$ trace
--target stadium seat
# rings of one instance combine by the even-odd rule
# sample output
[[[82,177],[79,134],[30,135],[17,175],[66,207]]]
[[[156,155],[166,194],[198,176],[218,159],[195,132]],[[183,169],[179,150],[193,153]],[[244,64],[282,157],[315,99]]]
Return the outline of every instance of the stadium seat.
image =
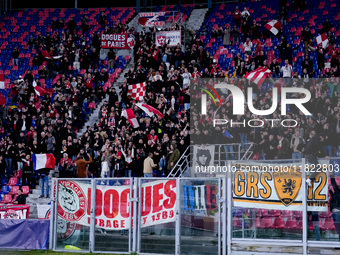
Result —
[[[282,213],[282,217],[293,217],[294,212],[290,210],[283,210]]]
[[[2,186],[0,193],[0,194],[4,195],[9,193],[10,191],[10,187],[8,186]]]
[[[7,186],[15,186],[16,185],[18,181],[17,177],[14,177],[10,178],[7,184]]]
[[[275,227],[273,225],[273,221],[271,217],[264,217],[266,218],[262,218],[261,223],[261,228],[267,229]]]
[[[288,218],[286,222],[286,224],[284,224],[284,228],[287,229],[297,229],[297,222],[296,218],[292,217],[293,218]]]
[[[12,190],[7,194],[16,195],[17,194],[20,187],[18,186],[14,186],[10,189]]]
[[[12,196],[13,195],[7,194],[5,195],[4,196],[2,201],[0,202],[6,204],[12,203],[12,199],[13,201]]]
[[[324,224],[320,224],[320,229],[323,230],[335,230],[335,227],[334,222],[332,218],[328,218],[322,223]],[[322,222],[321,219],[320,222]]]
[[[23,195],[28,195],[30,193],[30,189],[29,186],[22,186]]]
[[[258,209],[257,213],[256,214],[257,217],[268,217],[269,215],[268,210],[266,209]]]
[[[23,171],[21,170],[16,170],[15,173],[14,177],[21,178],[23,173]]]
[[[274,220],[274,228],[279,229],[280,229],[284,228],[285,224],[284,219],[280,217],[276,217]]]

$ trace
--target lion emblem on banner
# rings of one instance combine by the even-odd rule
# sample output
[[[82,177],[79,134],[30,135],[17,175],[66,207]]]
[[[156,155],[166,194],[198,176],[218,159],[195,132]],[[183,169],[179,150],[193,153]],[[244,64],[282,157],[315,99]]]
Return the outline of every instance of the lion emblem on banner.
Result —
[[[298,195],[299,194],[302,183],[302,173],[292,168],[288,168],[290,169],[281,169],[281,171],[273,173],[275,190],[278,196],[278,197],[284,205],[288,207],[290,205],[294,202]]]

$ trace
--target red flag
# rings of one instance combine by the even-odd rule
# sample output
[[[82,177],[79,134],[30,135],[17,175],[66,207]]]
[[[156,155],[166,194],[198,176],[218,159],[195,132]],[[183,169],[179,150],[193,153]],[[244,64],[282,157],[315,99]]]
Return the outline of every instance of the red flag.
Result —
[[[5,89],[5,78],[4,74],[0,74],[0,89]]]
[[[3,94],[0,94],[0,104],[1,106],[5,104],[6,104],[6,99]]]
[[[282,28],[281,23],[276,20],[273,20],[271,21],[266,24],[265,23],[265,27],[269,30],[274,34],[277,35],[281,29]]]
[[[146,87],[146,83],[144,81],[143,83],[139,83],[131,85],[128,86],[128,92],[127,96],[137,101],[143,101],[145,94]]]
[[[139,124],[133,111],[131,108],[128,108],[123,110],[121,115],[125,117],[134,128],[140,127],[139,126]]]
[[[136,105],[145,112],[148,116],[152,117],[155,114],[160,117],[163,118],[164,116],[160,111],[153,107],[147,104],[139,103],[136,104]]]
[[[257,84],[259,88],[260,88],[265,79],[272,73],[271,70],[266,67],[260,67],[251,72],[247,73],[244,77],[248,79]]]

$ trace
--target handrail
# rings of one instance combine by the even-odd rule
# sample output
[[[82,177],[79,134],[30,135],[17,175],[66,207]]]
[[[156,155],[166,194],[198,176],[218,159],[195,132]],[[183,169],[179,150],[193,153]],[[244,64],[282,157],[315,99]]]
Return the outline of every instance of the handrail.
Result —
[[[253,152],[249,150],[253,147],[254,143],[250,143],[250,145],[247,149],[243,156],[242,156],[241,160],[245,160],[246,159],[247,160],[251,157],[252,153]],[[250,153],[249,157],[246,158],[246,155],[249,153],[247,152],[251,152],[251,155]]]
[[[187,160],[188,155],[189,157],[189,153],[187,153],[189,150],[190,146],[188,146],[182,155],[176,163],[175,165],[170,172],[167,177],[168,178],[176,176],[182,168],[183,164],[186,162],[188,162],[187,165],[189,162]],[[184,172],[182,171],[181,171],[180,175]],[[183,162],[181,161],[184,160]]]

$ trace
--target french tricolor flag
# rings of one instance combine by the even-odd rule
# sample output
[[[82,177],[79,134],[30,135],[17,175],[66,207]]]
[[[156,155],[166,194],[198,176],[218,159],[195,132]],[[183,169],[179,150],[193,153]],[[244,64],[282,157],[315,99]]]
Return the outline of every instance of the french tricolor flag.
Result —
[[[33,169],[35,170],[44,169],[42,168],[54,169],[55,165],[55,158],[53,154],[34,154],[32,155]]]

